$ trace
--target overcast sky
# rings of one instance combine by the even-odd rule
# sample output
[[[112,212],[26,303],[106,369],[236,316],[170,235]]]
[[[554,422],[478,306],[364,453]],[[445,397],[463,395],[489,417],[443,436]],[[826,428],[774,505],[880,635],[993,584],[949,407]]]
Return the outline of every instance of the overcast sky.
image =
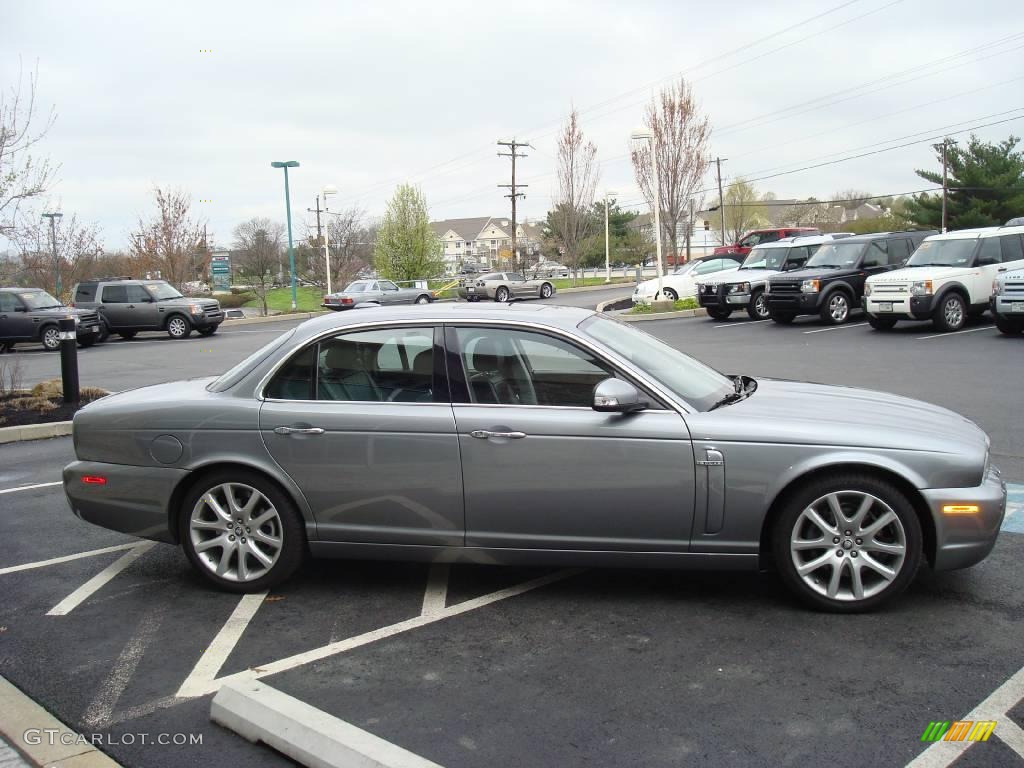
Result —
[[[283,173],[268,166],[271,160],[299,160],[292,176],[293,213],[299,234],[318,189],[333,183],[341,191],[330,207],[362,206],[371,216],[380,215],[397,181],[420,183],[435,218],[508,214],[508,203],[496,185],[508,181],[509,161],[496,156],[495,140],[514,136],[534,143],[519,167],[519,181],[530,185],[520,211],[528,217],[543,218],[554,189],[554,134],[573,104],[581,111],[582,128],[597,144],[604,186],[642,208],[628,159],[628,138],[653,90],[683,72],[713,125],[712,153],[727,158],[722,174],[756,178],[1006,118],[1018,119],[976,131],[991,141],[1024,131],[1024,21],[1010,0],[871,0],[771,3],[737,0],[731,3],[518,1],[423,2],[62,2],[5,0],[0,35],[0,85],[14,85],[20,58],[26,69],[38,66],[40,103],[54,106],[58,117],[41,150],[61,165],[52,200],[82,219],[99,223],[108,249],[122,247],[137,216],[151,211],[151,187],[170,184],[192,194],[196,215],[208,221],[217,244],[229,244],[235,223],[255,215],[284,219]],[[758,189],[786,197],[827,197],[850,186],[883,195],[927,187],[912,171],[933,162],[928,144],[922,144],[756,182]]]

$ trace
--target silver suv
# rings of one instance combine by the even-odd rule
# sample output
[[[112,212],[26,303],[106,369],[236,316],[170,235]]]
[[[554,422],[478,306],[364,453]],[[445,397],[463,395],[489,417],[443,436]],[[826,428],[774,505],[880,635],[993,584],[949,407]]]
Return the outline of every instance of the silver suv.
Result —
[[[79,282],[75,287],[73,305],[78,308],[95,309],[103,322],[104,336],[115,333],[126,339],[131,339],[140,331],[164,331],[173,339],[187,338],[194,329],[203,337],[214,334],[225,316],[217,300],[185,297],[164,280],[140,280],[114,278]]]
[[[1018,335],[1024,332],[1024,268],[998,275],[994,282],[990,307],[995,319],[995,323],[1001,332],[1008,335]]]

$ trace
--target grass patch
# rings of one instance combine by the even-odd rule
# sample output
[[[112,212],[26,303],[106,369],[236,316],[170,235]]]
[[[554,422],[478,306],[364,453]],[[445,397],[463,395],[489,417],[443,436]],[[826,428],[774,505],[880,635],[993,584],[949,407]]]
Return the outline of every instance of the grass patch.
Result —
[[[676,300],[671,311],[678,311],[699,309],[699,304],[695,298],[685,298]],[[637,304],[631,309],[630,314],[650,314],[655,313],[651,304]]]
[[[595,277],[578,278],[574,284],[572,278],[553,278],[549,280],[557,290],[575,287],[580,287],[602,285],[606,284],[603,276],[593,276]],[[633,279],[629,277],[611,277],[611,284],[633,283]]]
[[[325,291],[319,287],[297,287],[297,312],[313,312],[322,310],[321,305]],[[269,311],[291,312],[291,287],[284,287],[267,291],[267,305]],[[242,306],[253,308],[261,308],[259,300],[255,296]]]

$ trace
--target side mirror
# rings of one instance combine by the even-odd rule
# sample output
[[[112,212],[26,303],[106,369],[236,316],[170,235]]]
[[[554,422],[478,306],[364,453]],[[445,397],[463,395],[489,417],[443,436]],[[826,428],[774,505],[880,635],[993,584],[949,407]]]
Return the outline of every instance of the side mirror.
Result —
[[[899,264],[900,267],[904,267],[908,264],[909,260],[909,257],[901,260]]]
[[[646,409],[648,405],[647,401],[642,399],[639,391],[631,383],[615,378],[608,378],[598,383],[594,388],[592,408],[596,411],[603,412],[630,413]]]

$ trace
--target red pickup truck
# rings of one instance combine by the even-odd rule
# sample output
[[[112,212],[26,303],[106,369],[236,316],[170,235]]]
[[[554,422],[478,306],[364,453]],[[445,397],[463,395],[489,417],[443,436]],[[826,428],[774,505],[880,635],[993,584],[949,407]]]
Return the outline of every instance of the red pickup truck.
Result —
[[[821,234],[819,230],[813,227],[788,227],[784,228],[773,228],[752,230],[746,233],[734,244],[717,247],[713,250],[713,255],[730,255],[734,254],[747,255],[754,246],[765,243],[774,242],[786,237]]]

